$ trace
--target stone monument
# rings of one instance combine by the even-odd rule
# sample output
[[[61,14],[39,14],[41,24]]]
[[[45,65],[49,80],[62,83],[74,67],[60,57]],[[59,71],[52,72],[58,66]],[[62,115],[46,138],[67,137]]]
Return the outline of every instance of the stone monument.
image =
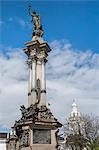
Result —
[[[45,40],[44,42],[43,36],[44,32],[40,21],[40,16],[36,12],[32,12],[31,10],[31,6],[29,6],[29,14],[31,15],[34,28],[32,35],[32,39],[31,41],[26,43],[26,48],[23,49],[28,58],[29,77],[28,88],[28,105],[27,109],[23,104],[20,108],[22,115],[21,119],[15,122],[10,135],[8,139],[7,150],[57,150],[58,148],[57,140],[58,128],[62,126],[62,124],[58,122],[58,120],[54,117],[49,108],[47,108],[46,103],[46,78],[45,67],[47,62],[47,58],[48,54],[51,50],[49,46]]]

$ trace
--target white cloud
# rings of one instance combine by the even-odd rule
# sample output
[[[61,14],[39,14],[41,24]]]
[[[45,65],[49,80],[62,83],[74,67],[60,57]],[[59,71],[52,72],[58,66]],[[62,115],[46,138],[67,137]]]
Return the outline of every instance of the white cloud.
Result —
[[[0,26],[5,25],[5,22],[1,20],[0,21]]]
[[[64,41],[54,41],[50,44],[53,50],[52,51],[49,55],[47,66],[47,103],[50,102],[52,111],[58,119],[62,122],[64,122],[64,121],[69,114],[71,110],[71,106],[73,99],[76,99],[77,103],[79,106],[79,110],[83,113],[93,113],[98,116],[99,112],[98,108],[99,106],[99,54],[95,53],[94,53],[90,50],[86,50],[85,52],[78,50],[74,49],[71,44],[67,41],[63,40]],[[28,100],[27,95],[27,85],[28,73],[27,66],[25,62],[27,60],[23,56],[20,49],[15,49],[14,52],[10,49],[9,48],[9,52],[6,53],[6,56],[2,54],[0,56],[0,127],[9,127],[13,125],[14,121],[18,119],[20,115],[19,107],[23,104],[27,105]]]
[[[98,116],[99,112],[98,108],[99,106],[99,58],[99,54],[94,53],[90,50],[86,50],[85,52],[75,49],[74,50],[72,46],[68,41],[64,41],[58,42],[57,40],[50,44],[53,50],[50,55],[49,58],[49,62],[47,68],[48,68],[47,75],[48,73],[47,80],[47,86],[52,92],[54,89],[51,99],[54,99],[50,102],[52,102],[52,108],[57,117],[62,121],[68,115],[71,110],[71,108],[70,107],[73,99],[77,99],[76,100],[82,113],[93,113]],[[50,101],[50,97],[48,100]]]
[[[4,24],[2,23],[4,22],[0,20],[0,25]]]
[[[10,17],[8,18],[7,19],[5,22],[2,20],[0,20],[0,26],[2,26],[6,27],[10,24],[15,25],[15,23],[21,27],[22,29],[26,29],[27,28],[32,29],[32,24],[30,20],[29,22],[20,17],[16,17],[12,18],[14,17]]]
[[[15,118],[17,119],[20,114],[19,107],[23,104],[27,104],[27,67],[25,63],[24,57],[18,52],[7,52],[6,56],[5,56],[1,54],[0,57],[0,127],[4,128],[3,127],[5,126],[8,127],[12,126],[15,120]]]
[[[17,20],[20,25],[20,26],[24,28],[26,24],[24,20],[22,18],[18,18]]]
[[[26,28],[30,28],[31,30],[32,27],[31,22],[29,22],[23,19],[23,18],[18,17],[14,19],[16,20],[16,21],[23,29]]]

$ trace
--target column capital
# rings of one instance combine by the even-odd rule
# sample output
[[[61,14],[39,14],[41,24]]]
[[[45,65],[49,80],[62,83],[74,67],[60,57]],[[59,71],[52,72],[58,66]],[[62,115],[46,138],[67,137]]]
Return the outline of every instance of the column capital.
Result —
[[[33,57],[32,55],[32,62],[36,62],[37,60],[37,58],[35,54]]]
[[[41,57],[43,58],[37,58],[37,60],[41,62],[43,64],[45,64],[47,61],[46,57]]]
[[[27,62],[28,66],[31,66],[32,64],[32,59],[30,58],[28,58]]]
[[[43,64],[47,63],[48,60],[44,57],[42,60],[42,63],[45,63]]]

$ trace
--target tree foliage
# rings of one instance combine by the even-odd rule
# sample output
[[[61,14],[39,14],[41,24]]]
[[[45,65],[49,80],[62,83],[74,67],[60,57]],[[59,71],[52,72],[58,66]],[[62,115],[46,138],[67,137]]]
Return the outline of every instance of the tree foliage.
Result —
[[[71,146],[71,148],[72,150],[76,149],[83,150],[85,147],[91,149],[91,150],[95,150],[99,149],[98,146],[99,148],[99,118],[92,115],[83,115],[79,118],[74,118],[76,119],[72,120],[69,118],[69,120],[67,120],[64,126],[64,134],[66,138],[66,146]]]
[[[74,134],[76,135],[71,134],[67,137],[66,144],[67,145],[71,145],[72,150],[73,149],[75,149],[79,148],[81,150],[85,148],[87,145],[88,147],[88,140],[84,137],[82,135]]]
[[[85,115],[87,116],[83,116],[84,124],[84,126],[85,134],[90,143],[90,147],[92,150],[96,148],[98,145],[99,147],[99,118],[95,116],[91,115]]]

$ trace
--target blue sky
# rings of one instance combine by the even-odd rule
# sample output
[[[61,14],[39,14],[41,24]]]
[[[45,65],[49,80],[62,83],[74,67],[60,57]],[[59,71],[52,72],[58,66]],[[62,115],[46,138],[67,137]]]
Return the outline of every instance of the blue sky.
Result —
[[[51,41],[56,40],[64,39],[69,40],[75,48],[82,50],[91,49],[96,52],[98,52],[99,48],[99,29],[98,31],[99,25],[99,2],[97,1],[27,1],[6,1],[2,0],[4,1],[0,1],[1,8],[0,23],[0,33],[1,31],[0,44],[7,47],[9,46],[12,47],[24,47],[24,42],[31,40],[32,24],[33,23],[30,23],[31,18],[28,14],[28,5],[31,4],[33,9],[34,10],[41,14],[43,28],[45,32],[44,38],[49,42],[53,42]]]
[[[31,22],[31,18],[28,14],[28,5],[32,5],[32,9],[38,12],[41,16],[41,20],[45,34],[44,35],[44,39],[48,41],[53,51],[48,56],[48,61],[46,69],[47,77],[47,104],[49,101],[51,109],[53,113],[59,121],[63,123],[66,118],[70,113],[72,108],[71,107],[73,99],[76,99],[80,112],[87,114],[94,113],[95,115],[99,115],[99,2],[97,1],[31,1],[18,1],[0,0],[0,131],[9,131],[10,127],[13,126],[15,120],[18,120],[20,117],[20,111],[19,107],[24,104],[27,107],[28,99],[27,95],[28,91],[28,67],[26,63],[26,58],[22,50],[25,42],[30,41],[33,29],[33,25]]]

